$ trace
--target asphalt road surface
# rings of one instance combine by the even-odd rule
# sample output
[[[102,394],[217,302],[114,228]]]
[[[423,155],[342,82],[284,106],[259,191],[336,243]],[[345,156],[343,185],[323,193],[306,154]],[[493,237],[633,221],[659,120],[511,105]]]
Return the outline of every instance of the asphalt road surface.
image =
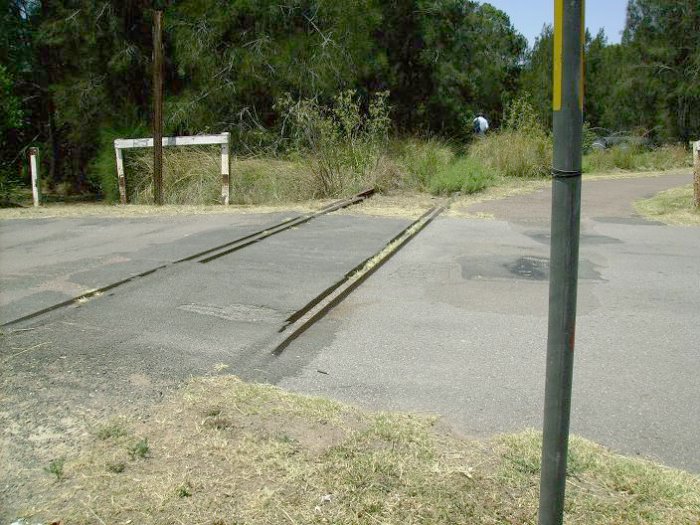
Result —
[[[479,437],[541,426],[547,319],[549,189],[537,193],[477,205],[471,210],[494,215],[494,220],[443,218],[436,220],[349,297],[277,357],[264,353],[284,319],[394,237],[410,220],[345,215],[323,217],[206,264],[190,262],[173,265],[85,302],[15,325],[0,340],[2,446],[0,468],[16,477],[12,490],[30,498],[32,487],[21,485],[21,468],[42,465],[86,436],[86,423],[120,411],[135,411],[148,418],[148,408],[193,374],[234,373],[246,379],[269,381],[291,390],[332,397],[375,409],[395,409],[440,414],[462,434]],[[669,465],[700,472],[698,381],[700,370],[700,236],[697,228],[662,226],[635,216],[630,202],[664,189],[690,182],[691,176],[670,176],[584,182],[579,302],[572,431],[624,453],[654,458]],[[0,301],[3,322],[85,291],[219,244],[295,215],[228,215],[135,219],[66,219],[10,220],[0,224]]]
[[[283,359],[302,362],[298,375],[270,377],[284,387],[296,391],[333,397],[373,408],[439,413],[467,435],[480,437],[532,427],[541,429],[547,328],[550,189],[533,194],[475,205],[471,211],[493,214],[496,220],[441,219],[436,221],[334,311],[285,352]],[[651,178],[584,182],[572,431],[629,455],[640,455],[696,472],[700,471],[700,382],[700,233],[699,228],[660,226],[635,216],[630,203],[666,188],[691,182],[691,175]]]

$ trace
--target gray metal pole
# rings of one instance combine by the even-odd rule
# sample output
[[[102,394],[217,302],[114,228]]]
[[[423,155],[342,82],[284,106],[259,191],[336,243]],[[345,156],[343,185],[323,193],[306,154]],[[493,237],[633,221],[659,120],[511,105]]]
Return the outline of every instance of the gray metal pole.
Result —
[[[580,218],[582,139],[584,0],[555,0],[554,70],[553,105],[554,150],[551,229],[549,316],[540,495],[538,525],[561,525],[563,520],[574,354]]]
[[[154,14],[153,37],[153,102],[154,106],[153,113],[154,165],[154,178],[153,183],[155,204],[159,205],[163,205],[163,179],[162,175],[163,155],[162,145],[163,125],[163,57],[162,34],[162,11],[156,10]]]

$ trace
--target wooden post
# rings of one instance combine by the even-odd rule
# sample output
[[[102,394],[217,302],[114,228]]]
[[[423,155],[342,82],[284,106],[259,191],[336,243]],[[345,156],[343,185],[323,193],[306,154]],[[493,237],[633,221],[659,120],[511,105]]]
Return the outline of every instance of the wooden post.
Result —
[[[118,184],[120,199],[120,204],[127,204],[127,198],[125,178],[122,149],[117,146],[115,141],[115,147],[116,163],[118,180]]]
[[[221,164],[222,186],[221,200],[223,205],[228,205],[230,201],[230,192],[229,149],[229,132],[225,133],[227,140],[227,142],[221,146]]]
[[[694,204],[696,208],[700,208],[700,140],[693,143],[692,151],[693,149],[694,182]]]
[[[162,174],[163,158],[162,138],[163,132],[163,102],[162,98],[163,82],[163,59],[162,36],[162,11],[156,10],[154,14],[153,39],[153,128],[154,150],[154,178],[153,182],[154,198],[155,205],[163,205],[163,178]]]
[[[33,203],[34,207],[38,207],[40,205],[39,182],[38,164],[37,160],[39,152],[37,147],[31,147],[28,151],[29,157],[31,177],[32,194],[33,198]]]

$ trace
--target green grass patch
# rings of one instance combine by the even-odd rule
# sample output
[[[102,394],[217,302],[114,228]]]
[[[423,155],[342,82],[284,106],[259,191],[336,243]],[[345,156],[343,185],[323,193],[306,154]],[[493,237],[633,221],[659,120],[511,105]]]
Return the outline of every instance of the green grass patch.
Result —
[[[489,135],[482,139],[476,141],[469,149],[469,154],[493,173],[506,177],[531,178],[548,176],[551,172],[553,147],[551,137],[546,133],[539,131],[516,130],[505,130]]]
[[[700,208],[696,208],[694,205],[693,184],[685,186],[671,189],[659,193],[651,198],[638,201],[634,204],[636,211],[642,215],[654,220],[674,225],[700,225]]]
[[[136,521],[201,523],[409,524],[430,523],[461,524],[534,523],[536,519],[541,436],[535,432],[498,436],[487,442],[466,441],[448,432],[435,419],[407,414],[368,412],[332,401],[291,394],[271,386],[244,383],[233,376],[195,379],[169,400],[157,406],[149,420],[131,419],[129,435],[143,435],[150,445],[150,461],[129,462],[129,475],[118,475],[104,465],[124,463],[125,448],[115,441],[95,439],[89,446],[73,451],[65,466],[67,472],[80,472],[80,476],[67,476],[62,483],[44,485],[32,495],[37,518],[59,519],[68,523],[93,523],[96,516],[109,523]],[[569,524],[602,525],[696,523],[700,515],[700,477],[638,459],[625,458],[583,439],[572,436],[565,520]],[[211,417],[227,421],[225,425],[205,425]]]
[[[435,138],[422,139],[414,138],[393,141],[389,150],[389,156],[398,166],[401,173],[401,187],[411,190],[425,192],[429,191],[432,179],[438,174],[450,167],[455,161],[456,155],[454,149],[447,143]]]
[[[113,439],[117,439],[126,436],[127,432],[126,429],[121,421],[115,421],[111,421],[99,427],[96,432],[96,436],[101,440]]]
[[[428,187],[431,194],[438,195],[448,195],[455,192],[461,192],[465,194],[469,194],[478,192],[493,184],[495,178],[490,175],[482,164],[471,158],[467,157],[463,157],[445,167],[431,178]]]
[[[52,475],[56,477],[56,481],[61,481],[64,476],[64,472],[65,458],[63,457],[53,459],[45,469],[45,472]]]

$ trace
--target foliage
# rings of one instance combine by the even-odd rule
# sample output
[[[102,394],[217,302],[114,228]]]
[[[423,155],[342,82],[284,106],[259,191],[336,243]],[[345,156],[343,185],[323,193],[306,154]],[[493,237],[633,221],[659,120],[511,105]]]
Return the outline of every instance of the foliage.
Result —
[[[132,445],[128,447],[128,454],[132,460],[141,459],[146,459],[149,455],[150,451],[150,447],[147,438],[143,438]]]
[[[203,146],[205,147],[187,147],[165,148],[163,158],[163,184],[164,204],[214,204],[221,201],[221,188],[220,153],[217,147]],[[138,204],[149,204],[154,202],[153,187],[153,150],[149,148],[132,151],[125,160],[125,168],[129,201]]]
[[[651,198],[642,200],[635,203],[635,208],[638,213],[653,220],[675,225],[700,225],[700,208],[694,206],[694,193],[693,184],[685,186],[671,189],[659,193]]]
[[[21,107],[21,102],[17,96],[13,93],[13,81],[4,65],[0,64],[0,140],[4,137],[5,133],[11,130],[19,128],[22,124],[23,113]]]
[[[119,194],[114,145],[114,140],[120,138],[130,138],[143,137],[150,134],[144,126],[133,124],[118,128],[104,127],[100,130],[97,151],[96,155],[88,166],[87,181],[107,202],[118,202]],[[131,159],[132,151],[124,151],[125,163]],[[127,178],[127,189],[132,181]],[[149,150],[152,158],[152,150]]]
[[[459,192],[466,194],[475,193],[480,191],[492,184],[493,178],[482,164],[470,157],[462,157],[444,169],[436,173],[429,182],[429,192],[435,195],[448,195],[452,193]]]
[[[396,107],[396,118],[401,129],[408,131],[420,131],[465,138],[472,134],[469,124],[477,111],[484,111],[495,124],[499,120],[504,101],[515,93],[521,61],[526,45],[524,37],[515,31],[507,15],[488,4],[458,0],[420,0],[411,2],[383,2],[384,29],[379,35],[379,44],[386,53],[388,67],[381,70],[382,76],[376,82],[383,82],[392,93],[391,103]]]
[[[15,205],[21,201],[23,197],[23,187],[17,179],[11,175],[9,171],[0,170],[0,206],[10,206]]]
[[[630,171],[665,170],[687,166],[690,166],[692,162],[691,155],[687,149],[680,145],[666,145],[658,148],[646,149],[639,147],[621,145],[605,150],[594,150],[585,155],[583,159],[583,169],[584,173],[609,171],[617,169]]]
[[[295,102],[290,96],[283,97],[276,106],[289,126],[291,139],[295,148],[309,154],[309,169],[317,180],[318,197],[336,197],[353,193],[367,187],[383,188],[383,181],[377,178],[379,163],[386,150],[390,123],[387,92],[377,93],[367,101],[367,109],[362,108],[362,101],[355,91],[344,91],[336,96],[331,106],[322,106],[314,99],[303,99]]]
[[[353,90],[366,102],[369,93],[387,91],[397,135],[422,135],[464,141],[471,138],[469,123],[477,111],[482,111],[497,130],[506,106],[517,98],[526,98],[545,130],[551,128],[552,29],[547,25],[530,51],[505,14],[487,3],[459,0],[407,0],[402,2],[371,0],[299,0],[284,5],[272,0],[249,1],[183,0],[165,3],[165,133],[174,134],[231,131],[234,149],[247,157],[263,154],[283,157],[290,153],[286,115],[274,105],[288,93],[292,100],[310,100],[319,107],[333,107],[338,94]],[[17,173],[26,147],[37,144],[42,150],[42,172],[52,184],[84,189],[89,181],[110,199],[115,197],[107,137],[115,131],[147,127],[151,117],[152,2],[144,0],[60,0],[52,2],[9,0],[0,20],[0,170]],[[700,136],[700,4],[695,0],[630,0],[623,42],[609,45],[604,33],[586,35],[585,116],[591,127],[642,133],[657,144],[681,142]]]
[[[65,458],[61,457],[52,460],[49,464],[50,465],[43,470],[48,473],[53,475],[56,477],[56,481],[61,481],[64,476],[64,472]]]
[[[454,162],[455,152],[449,144],[436,138],[421,139],[411,138],[412,139],[396,140],[390,145],[390,155],[405,174],[403,178],[403,185],[419,191],[428,191],[432,178],[438,173],[444,170]]]
[[[81,0],[76,2],[42,2],[35,16],[33,38],[40,71],[40,96],[45,103],[42,109],[42,118],[47,126],[40,132],[48,143],[45,148],[50,166],[47,171],[54,182],[69,178],[79,185],[84,185],[88,167],[95,157],[103,134],[110,134],[110,130],[130,127],[132,122],[146,123],[150,112],[150,60],[152,44],[151,31],[151,1],[135,0],[96,2]]]
[[[372,34],[378,30],[381,18],[377,0],[302,0],[289,5],[282,5],[275,0],[248,1],[236,0],[227,3],[225,9],[215,6],[213,1],[185,0],[175,4],[166,14],[168,32],[171,36],[175,83],[182,87],[166,104],[169,125],[178,133],[231,130],[235,140],[249,141],[249,135],[275,123],[279,115],[273,110],[274,102],[289,92],[299,99],[320,99],[327,101],[338,91],[358,86],[382,58],[376,55]]]
[[[623,94],[628,96],[626,106],[630,126],[636,126],[653,131],[657,138],[663,140],[674,138],[684,143],[700,135],[700,84],[697,80],[700,76],[700,4],[695,0],[630,0],[627,12],[627,21],[622,44],[629,52],[629,60],[624,69],[619,69],[617,78],[622,80],[620,88]]]
[[[490,134],[474,143],[469,150],[469,154],[480,163],[497,174],[508,177],[522,177],[527,178],[545,176],[550,173],[552,162],[552,154],[553,146],[551,137],[539,120],[535,110],[525,98],[520,98],[508,106],[504,115],[504,122],[503,129],[498,132]]]

